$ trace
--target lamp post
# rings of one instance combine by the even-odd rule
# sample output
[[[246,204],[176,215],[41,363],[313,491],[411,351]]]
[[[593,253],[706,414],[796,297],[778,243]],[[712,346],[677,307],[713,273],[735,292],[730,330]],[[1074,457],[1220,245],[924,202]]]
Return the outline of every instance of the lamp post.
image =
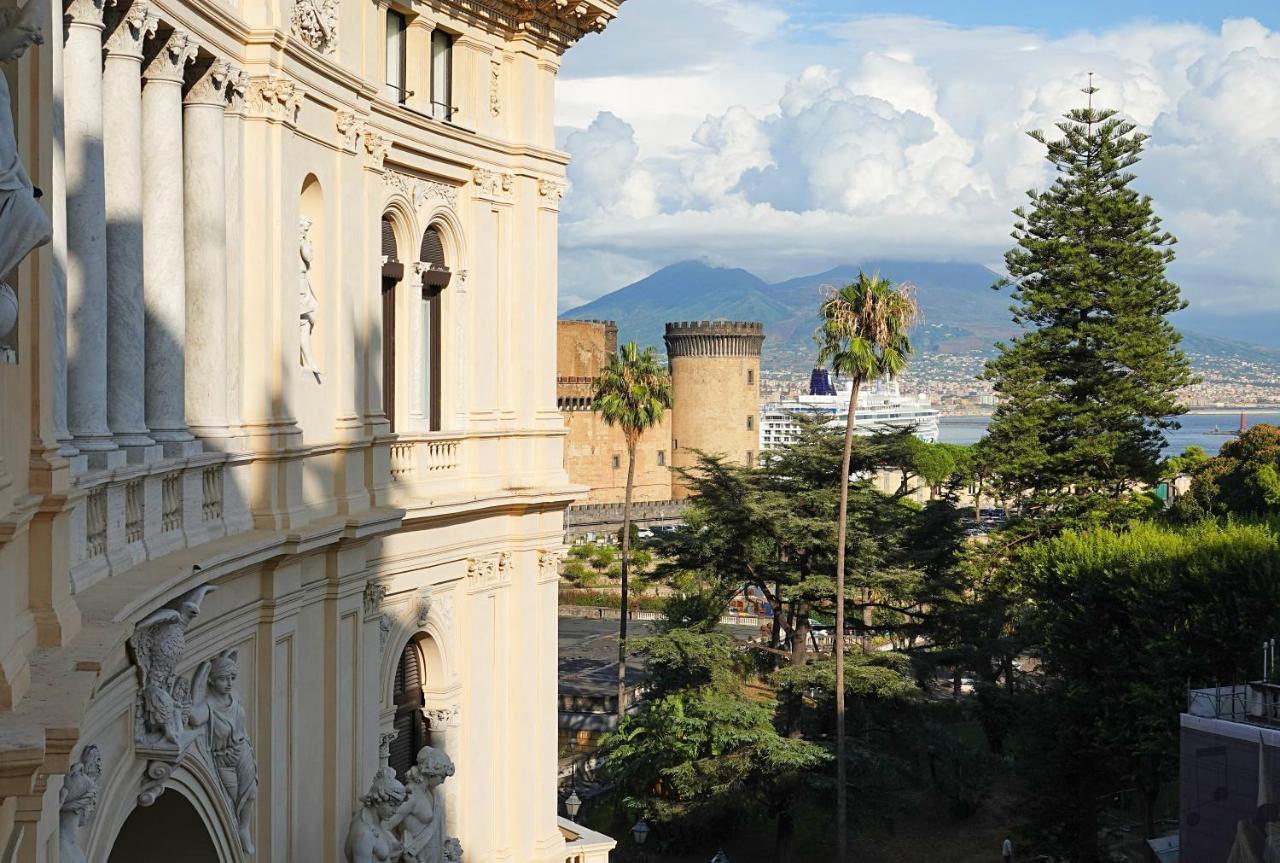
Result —
[[[565,801],[565,807],[568,818],[571,822],[576,820],[577,815],[582,805],[582,801],[576,792],[576,787],[571,789],[571,793]]]
[[[640,818],[631,829],[632,835],[635,842],[640,849],[640,857],[641,863],[647,862],[647,856],[644,851],[643,847],[647,839],[650,829],[644,819]]]

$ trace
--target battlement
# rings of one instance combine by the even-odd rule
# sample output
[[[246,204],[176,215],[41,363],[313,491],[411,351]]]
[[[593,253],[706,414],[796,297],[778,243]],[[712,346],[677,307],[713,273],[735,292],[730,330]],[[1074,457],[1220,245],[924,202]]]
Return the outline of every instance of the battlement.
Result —
[[[686,321],[682,322],[668,322],[665,326],[665,341],[669,358],[682,357],[759,357],[765,336],[762,322],[730,321]]]

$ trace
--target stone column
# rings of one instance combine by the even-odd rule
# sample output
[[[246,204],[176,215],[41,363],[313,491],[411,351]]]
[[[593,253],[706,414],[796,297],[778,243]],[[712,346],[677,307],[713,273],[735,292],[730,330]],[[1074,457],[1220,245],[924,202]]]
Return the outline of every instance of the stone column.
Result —
[[[64,51],[65,148],[67,195],[68,281],[68,423],[77,447],[88,456],[92,467],[112,467],[122,463],[124,456],[113,441],[107,419],[107,271],[103,144],[102,62],[103,0],[71,0],[66,7],[67,33]]]
[[[104,153],[106,173],[108,340],[107,355],[108,420],[118,446],[125,449],[131,461],[153,461],[162,453],[148,433],[145,420],[145,325],[143,275],[143,177],[141,79],[144,40],[155,34],[159,19],[144,0],[135,0],[128,7],[108,16],[107,56],[103,79],[104,103],[110,107],[111,122],[104,127]]]
[[[224,115],[224,158],[225,178],[227,295],[227,353],[228,421],[237,437],[237,449],[244,449],[242,400],[243,396],[241,317],[245,262],[243,228],[243,167],[242,162],[245,106],[249,77],[244,70],[234,68],[228,86],[227,106]]]
[[[186,309],[184,231],[182,87],[185,68],[196,56],[199,44],[183,31],[174,31],[163,39],[145,67],[142,95],[142,139],[145,170],[143,181],[144,291],[146,311],[145,416],[153,438],[165,446],[166,455],[181,456],[201,449],[187,429],[185,418],[184,357]]]
[[[224,448],[230,435],[228,420],[226,202],[224,165],[226,90],[231,73],[231,65],[218,59],[197,65],[184,100],[183,117],[184,236],[186,275],[186,417],[192,431],[201,437],[216,439]]]

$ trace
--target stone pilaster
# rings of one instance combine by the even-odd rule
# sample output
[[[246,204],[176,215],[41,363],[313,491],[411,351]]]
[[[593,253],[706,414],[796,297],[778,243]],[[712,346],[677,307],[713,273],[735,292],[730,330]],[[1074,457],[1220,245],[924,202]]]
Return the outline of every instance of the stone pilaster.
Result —
[[[104,99],[111,111],[111,122],[104,126],[104,157],[106,169],[108,344],[107,369],[108,420],[117,444],[128,452],[131,461],[153,461],[163,453],[147,431],[145,413],[145,315],[143,277],[143,177],[141,73],[144,40],[155,34],[159,19],[144,0],[138,0],[108,16],[103,91]]]
[[[186,417],[192,432],[224,449],[230,434],[228,419],[227,342],[225,159],[224,161],[226,91],[233,71],[226,61],[215,60],[192,70],[192,81],[184,97],[183,122],[184,231],[186,279]]]
[[[223,119],[225,186],[227,299],[227,354],[228,422],[237,438],[236,448],[243,449],[243,388],[241,318],[239,311],[243,306],[245,255],[243,233],[244,211],[243,178],[244,122],[247,94],[250,82],[248,74],[242,69],[232,67],[227,89],[227,100]]]
[[[88,455],[91,467],[114,467],[125,460],[112,438],[107,416],[107,260],[103,144],[102,40],[103,28],[103,0],[74,0],[66,5],[67,34],[64,50],[64,133],[67,194],[68,277],[67,282],[68,344],[68,424],[77,448]]]
[[[174,31],[161,41],[145,65],[142,95],[142,141],[145,170],[143,181],[144,290],[147,315],[146,336],[146,422],[154,439],[165,446],[166,454],[183,455],[197,450],[185,421],[186,266],[184,244],[183,141],[182,88],[185,68],[195,57],[199,44],[183,31]]]

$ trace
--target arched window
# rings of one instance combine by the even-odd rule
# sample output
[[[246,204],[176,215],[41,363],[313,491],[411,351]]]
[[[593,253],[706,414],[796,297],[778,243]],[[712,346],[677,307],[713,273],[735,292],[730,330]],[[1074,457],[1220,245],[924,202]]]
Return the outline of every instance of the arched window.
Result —
[[[396,286],[403,277],[404,266],[399,259],[394,226],[389,215],[384,215],[381,222],[382,282],[382,382],[383,408],[391,430],[395,432],[395,378],[396,356],[395,340],[396,326]]]
[[[438,229],[433,225],[425,231],[422,239],[419,257],[422,276],[422,343],[423,385],[422,400],[423,410],[432,431],[441,430],[441,388],[442,291],[450,284],[452,274],[446,263],[442,238]]]
[[[396,710],[392,728],[399,733],[391,744],[389,765],[395,769],[398,777],[404,777],[409,767],[414,765],[418,751],[429,742],[426,724],[422,712],[425,702],[423,690],[423,679],[420,654],[415,643],[411,641],[404,646],[394,680],[393,697]]]

